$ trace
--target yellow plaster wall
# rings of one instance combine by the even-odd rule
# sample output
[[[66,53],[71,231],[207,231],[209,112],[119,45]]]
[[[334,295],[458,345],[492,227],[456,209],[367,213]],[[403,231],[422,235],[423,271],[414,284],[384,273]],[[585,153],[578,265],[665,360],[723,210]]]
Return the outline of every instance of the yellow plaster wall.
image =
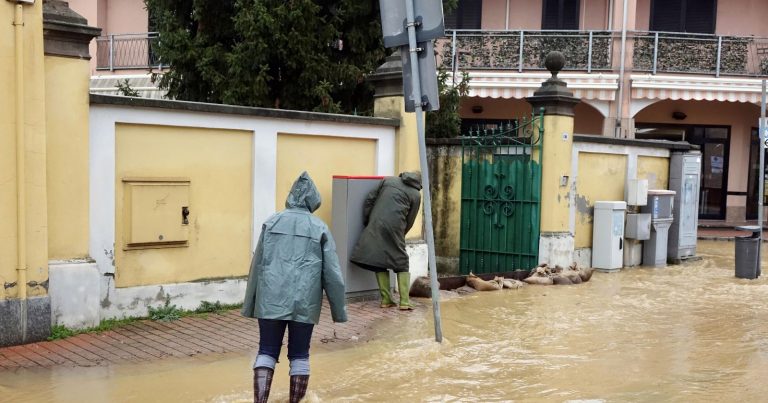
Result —
[[[295,180],[303,171],[307,171],[312,178],[321,194],[322,202],[321,207],[314,213],[328,225],[331,226],[332,198],[332,175],[354,175],[369,176],[376,175],[376,141],[372,139],[358,139],[324,136],[311,136],[280,133],[277,140],[277,170],[275,210],[279,211],[285,209],[285,201],[292,185]]]
[[[121,287],[182,282],[221,277],[242,276],[247,274],[251,255],[253,134],[247,131],[145,125],[117,124],[116,131],[116,232],[115,236],[116,286]],[[188,178],[190,182],[189,209],[189,243],[186,247],[124,251],[123,224],[124,189],[122,179],[127,177],[163,177]]]
[[[576,211],[575,234],[575,248],[591,247],[592,241],[592,225],[593,219],[592,212],[595,201],[624,200],[624,192],[627,164],[627,156],[623,155],[581,152],[578,156],[578,173],[576,185]],[[542,216],[546,216],[547,209],[542,209]]]
[[[430,148],[430,175],[432,190],[432,210],[436,256],[458,258],[460,249],[461,197],[462,175],[462,158],[460,146],[435,146]]]
[[[26,153],[26,176],[27,264],[28,269],[27,280],[41,282],[48,278],[46,191],[46,140],[44,68],[42,18],[42,1],[38,1],[33,5],[24,7],[24,90]],[[0,4],[0,87],[3,95],[0,99],[0,283],[16,281],[17,252],[16,187],[16,99],[14,28],[13,24],[15,4],[3,0]],[[0,286],[0,299],[17,297],[19,286],[8,289]],[[32,287],[28,289],[28,296],[46,295],[44,287]]]
[[[638,156],[637,169],[637,179],[648,179],[648,189],[667,189],[669,181],[669,159],[660,157]]]
[[[56,260],[83,258],[88,255],[89,199],[89,61],[71,58],[45,56],[46,105],[47,145],[48,236],[49,250],[49,259]]]
[[[544,115],[544,135],[542,168],[541,223],[541,232],[569,232],[570,230],[568,192],[570,188],[572,152],[574,121],[572,117],[552,115]],[[561,176],[568,176],[569,183],[565,186],[561,186]]]

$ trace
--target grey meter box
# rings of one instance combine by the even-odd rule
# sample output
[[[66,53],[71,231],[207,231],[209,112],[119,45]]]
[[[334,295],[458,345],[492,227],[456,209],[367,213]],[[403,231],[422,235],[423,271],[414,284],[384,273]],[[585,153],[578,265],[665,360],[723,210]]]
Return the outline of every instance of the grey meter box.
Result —
[[[700,178],[701,180],[701,154],[698,150],[689,152],[673,152],[670,160],[669,189],[676,192],[678,202],[673,205],[673,214],[675,219],[669,230],[667,256],[670,261],[676,263],[682,260],[690,258],[696,255],[698,217]]]
[[[334,176],[332,186],[332,227],[331,231],[335,241],[341,269],[345,282],[346,290],[348,297],[363,296],[379,292],[374,272],[363,269],[348,260],[364,228],[363,219],[363,207],[367,194],[381,183],[384,177]]]

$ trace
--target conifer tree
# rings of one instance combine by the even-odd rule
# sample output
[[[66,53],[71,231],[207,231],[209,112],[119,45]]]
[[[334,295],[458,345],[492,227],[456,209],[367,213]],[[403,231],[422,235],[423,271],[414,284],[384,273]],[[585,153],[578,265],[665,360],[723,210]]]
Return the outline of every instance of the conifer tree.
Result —
[[[372,109],[372,88],[366,79],[384,60],[387,53],[382,43],[378,0],[144,0],[153,24],[161,36],[151,49],[171,69],[159,77],[161,88],[167,89],[170,98],[183,100],[330,112],[367,113]],[[448,8],[454,7],[457,0],[446,0]]]

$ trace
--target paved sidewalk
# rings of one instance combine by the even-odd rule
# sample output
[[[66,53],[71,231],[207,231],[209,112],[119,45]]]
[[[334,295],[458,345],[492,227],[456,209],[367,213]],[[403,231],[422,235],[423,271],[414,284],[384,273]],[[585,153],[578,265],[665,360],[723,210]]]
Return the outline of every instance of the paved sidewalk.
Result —
[[[229,311],[222,314],[209,314],[205,317],[187,317],[171,322],[140,321],[108,331],[98,333],[82,334],[61,340],[0,348],[0,372],[7,370],[60,366],[99,366],[113,363],[136,362],[161,359],[165,357],[185,357],[208,353],[218,353],[256,350],[259,336],[257,321],[240,316],[239,311]],[[349,321],[340,325],[332,322],[328,305],[325,299],[320,322],[314,329],[312,344],[341,343],[351,343],[368,340],[371,328],[378,320],[409,314],[408,312],[401,312],[396,308],[380,309],[378,301],[348,303]],[[423,305],[417,304],[417,310],[425,309]]]
[[[749,236],[752,232],[741,231],[731,227],[699,227],[697,231],[698,239],[709,240],[732,240],[736,237]],[[763,238],[764,242],[768,241],[768,231],[763,230]]]

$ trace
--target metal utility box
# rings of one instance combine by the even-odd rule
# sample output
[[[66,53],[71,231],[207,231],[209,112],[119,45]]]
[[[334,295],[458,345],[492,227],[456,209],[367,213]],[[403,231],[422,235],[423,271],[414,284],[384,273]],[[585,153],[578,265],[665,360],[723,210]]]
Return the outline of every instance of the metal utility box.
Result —
[[[360,296],[370,294],[379,289],[373,272],[363,269],[348,260],[364,228],[363,219],[363,208],[365,199],[369,192],[379,186],[384,177],[334,176],[332,186],[332,234],[336,243],[337,253],[348,296]]]
[[[627,238],[638,240],[646,240],[650,238],[651,226],[651,214],[639,214],[627,213],[625,236]]]
[[[596,201],[594,205],[593,233],[592,254],[592,265],[595,269],[603,271],[613,271],[621,269],[623,265],[624,223],[624,215],[626,208],[626,202],[622,201]]]
[[[648,190],[648,203],[640,209],[641,213],[650,213],[652,220],[673,218],[673,211],[674,197],[676,193],[675,191],[659,189]]]
[[[698,150],[690,152],[672,152],[670,164],[669,188],[678,194],[678,202],[673,205],[673,215],[677,218],[672,224],[669,231],[669,240],[667,252],[667,256],[671,262],[678,262],[696,255],[699,199],[699,191],[701,175],[701,154]]]
[[[626,195],[627,204],[631,206],[644,206],[647,204],[648,184],[648,179],[630,179],[627,184]]]
[[[650,266],[666,266],[667,260],[667,248],[669,229],[674,220],[673,209],[674,203],[675,191],[665,190],[648,190],[648,205],[641,208],[641,212],[650,214],[652,230],[650,238],[644,242],[643,249],[643,265]]]
[[[190,210],[189,200],[190,184],[189,180],[183,179],[133,179],[127,178],[122,180],[124,186],[123,229],[124,249],[155,247],[185,246],[188,242],[188,226]]]

